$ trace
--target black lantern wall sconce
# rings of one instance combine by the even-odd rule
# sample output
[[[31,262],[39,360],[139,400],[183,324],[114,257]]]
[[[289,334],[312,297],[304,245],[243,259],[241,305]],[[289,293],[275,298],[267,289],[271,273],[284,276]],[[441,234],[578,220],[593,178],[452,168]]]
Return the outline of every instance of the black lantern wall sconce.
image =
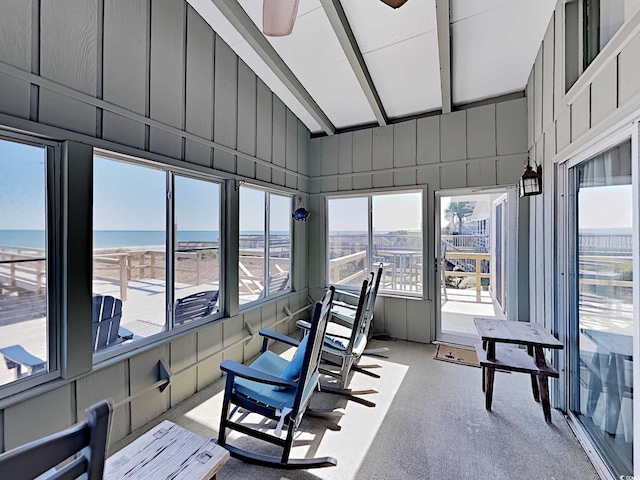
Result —
[[[519,181],[519,191],[520,197],[537,195],[542,193],[542,169],[541,165],[536,165],[535,171],[530,164],[530,160],[528,158],[524,171]]]

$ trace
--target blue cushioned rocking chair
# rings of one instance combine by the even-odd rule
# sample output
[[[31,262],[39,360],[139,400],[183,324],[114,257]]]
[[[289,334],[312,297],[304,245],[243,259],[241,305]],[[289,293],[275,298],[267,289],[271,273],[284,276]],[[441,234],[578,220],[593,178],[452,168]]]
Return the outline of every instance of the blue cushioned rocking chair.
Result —
[[[309,335],[301,342],[269,330],[261,330],[260,334],[263,338],[262,353],[249,367],[230,360],[223,361],[220,367],[227,374],[218,443],[229,451],[232,456],[249,463],[286,469],[306,469],[334,466],[338,463],[333,457],[289,459],[295,433],[306,410],[313,411],[309,406],[310,397],[317,388],[319,380],[318,368],[324,337],[333,299],[334,289],[332,286],[315,306]],[[270,456],[252,452],[227,444],[227,430],[235,430],[256,438],[282,447],[283,451],[280,457]],[[239,423],[243,417],[237,422],[232,419],[238,408],[259,414],[265,417],[279,421],[275,435],[254,429],[251,425]],[[266,349],[269,338],[299,347],[291,362]],[[287,429],[286,438],[282,439],[277,435],[284,425]],[[236,405],[230,413],[230,404]]]

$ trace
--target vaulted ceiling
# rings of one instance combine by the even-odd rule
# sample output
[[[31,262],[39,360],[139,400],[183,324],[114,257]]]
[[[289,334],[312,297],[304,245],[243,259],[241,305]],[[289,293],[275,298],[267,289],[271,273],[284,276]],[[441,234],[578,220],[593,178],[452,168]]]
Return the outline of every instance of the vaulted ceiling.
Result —
[[[409,0],[404,6],[395,10],[376,0],[301,0],[292,34],[284,37],[265,37],[262,33],[262,0],[187,0],[206,21],[307,126],[312,133],[324,132],[331,134],[337,130],[371,124],[387,124],[390,120],[433,111],[449,112],[457,106],[524,90],[528,76],[556,2],[552,0]]]

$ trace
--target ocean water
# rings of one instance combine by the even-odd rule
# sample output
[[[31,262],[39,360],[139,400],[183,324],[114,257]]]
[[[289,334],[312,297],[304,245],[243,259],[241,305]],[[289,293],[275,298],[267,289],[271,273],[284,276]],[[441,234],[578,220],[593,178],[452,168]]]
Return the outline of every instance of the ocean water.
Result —
[[[165,231],[105,231],[93,231],[93,248],[102,248],[148,246],[165,245]],[[0,246],[11,246],[42,249],[45,245],[45,232],[41,230],[0,230]],[[217,242],[219,238],[219,231],[178,231],[178,241],[209,242]],[[256,231],[242,231],[240,235],[260,235],[264,232]],[[279,235],[286,234],[289,232],[270,232]]]
[[[142,246],[165,245],[165,231],[93,231],[93,238],[94,248],[126,247]],[[17,246],[33,248],[44,248],[45,242],[45,232],[41,230],[0,230],[0,245],[5,246]],[[210,242],[218,241],[219,237],[219,231],[178,231],[178,241],[187,241]]]

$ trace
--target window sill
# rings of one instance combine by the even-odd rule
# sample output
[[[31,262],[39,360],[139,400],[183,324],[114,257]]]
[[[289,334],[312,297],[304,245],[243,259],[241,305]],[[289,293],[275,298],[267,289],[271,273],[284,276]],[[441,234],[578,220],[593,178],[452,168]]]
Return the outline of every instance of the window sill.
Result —
[[[590,84],[595,80],[598,75],[622,50],[640,31],[640,11],[637,11],[631,19],[622,26],[598,54],[563,97],[562,102],[568,105],[573,104],[580,95],[588,89]]]

